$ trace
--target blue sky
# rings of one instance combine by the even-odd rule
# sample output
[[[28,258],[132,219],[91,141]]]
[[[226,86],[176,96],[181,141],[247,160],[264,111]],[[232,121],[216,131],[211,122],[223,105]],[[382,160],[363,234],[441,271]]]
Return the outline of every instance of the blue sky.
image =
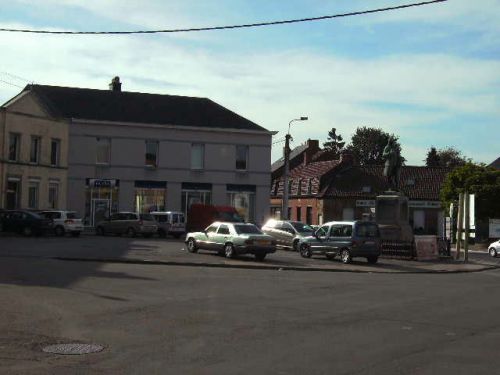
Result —
[[[398,135],[408,164],[421,165],[429,147],[455,146],[474,161],[488,163],[500,156],[499,136],[500,127],[500,0],[450,0],[443,3],[383,13],[307,23],[248,29],[194,33],[124,36],[64,36],[0,33],[0,102],[5,102],[29,82],[105,89],[113,76],[120,75],[124,90],[208,97],[270,130],[280,131],[274,138],[277,142],[284,137],[290,119],[309,115],[309,121],[292,125],[293,144],[297,145],[311,138],[326,141],[327,132],[333,127],[348,140],[358,126],[373,126]],[[0,0],[0,27],[63,30],[125,30],[179,28],[234,24],[318,16],[404,4],[412,1],[365,0],[307,1],[232,0],[214,1],[189,0],[147,1],[107,0],[48,0],[37,2],[25,0]],[[277,143],[273,148],[273,161],[281,155],[283,144]]]

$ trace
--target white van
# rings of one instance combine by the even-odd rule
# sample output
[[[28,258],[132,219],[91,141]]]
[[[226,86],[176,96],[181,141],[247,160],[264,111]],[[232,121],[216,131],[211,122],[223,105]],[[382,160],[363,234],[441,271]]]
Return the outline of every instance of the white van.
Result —
[[[185,216],[183,212],[173,211],[166,211],[164,212],[156,211],[150,213],[156,221],[158,226],[158,233],[160,237],[165,237],[168,235],[172,235],[176,238],[180,238],[184,234],[186,230]]]

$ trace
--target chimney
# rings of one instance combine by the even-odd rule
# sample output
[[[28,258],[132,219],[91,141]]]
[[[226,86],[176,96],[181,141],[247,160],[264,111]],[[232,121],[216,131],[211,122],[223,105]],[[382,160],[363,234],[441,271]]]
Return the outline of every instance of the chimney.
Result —
[[[112,92],[113,91],[121,92],[121,85],[120,78],[117,76],[115,76],[112,80],[110,84],[109,83],[109,88]]]
[[[306,144],[307,146],[306,150],[304,151],[304,155],[303,164],[306,165],[310,163],[312,159],[312,158],[316,153],[320,151],[319,145],[319,141],[318,140],[314,140],[308,139]]]

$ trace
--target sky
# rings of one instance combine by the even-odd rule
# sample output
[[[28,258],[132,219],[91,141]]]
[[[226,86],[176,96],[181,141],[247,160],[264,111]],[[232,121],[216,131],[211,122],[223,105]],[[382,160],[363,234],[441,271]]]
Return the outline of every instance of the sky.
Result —
[[[278,132],[273,138],[272,161],[281,157],[289,121],[305,115],[310,120],[291,124],[292,148],[311,138],[326,142],[329,129],[335,128],[348,142],[358,126],[376,127],[398,136],[408,165],[423,165],[427,151],[432,146],[439,148],[454,147],[476,162],[490,163],[500,155],[500,0],[449,0],[442,3],[381,13],[303,23],[244,29],[168,34],[118,35],[49,35],[0,32],[0,103],[4,103],[18,93],[27,83],[106,89],[113,76],[120,76],[124,91],[207,97],[269,130]],[[421,0],[273,0],[43,0],[0,0],[0,28],[87,31],[111,31],[183,28],[240,24],[321,16],[407,4]]]

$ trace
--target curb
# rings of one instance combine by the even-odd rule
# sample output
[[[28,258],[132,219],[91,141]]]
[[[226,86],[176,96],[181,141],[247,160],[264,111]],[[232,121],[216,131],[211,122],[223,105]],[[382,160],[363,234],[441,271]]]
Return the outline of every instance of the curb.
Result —
[[[169,261],[147,260],[137,259],[131,258],[127,259],[111,258],[89,258],[67,257],[47,257],[43,259],[49,259],[65,261],[94,262],[121,264],[152,265],[178,266],[185,267],[223,268],[257,270],[286,271],[331,272],[354,273],[381,274],[447,274],[470,273],[474,273],[498,269],[500,269],[500,266],[484,266],[478,269],[470,270],[430,270],[408,271],[385,271],[342,269],[334,269],[310,267],[282,266],[276,266],[272,265],[266,266],[238,264],[223,264],[200,262],[183,262]]]

